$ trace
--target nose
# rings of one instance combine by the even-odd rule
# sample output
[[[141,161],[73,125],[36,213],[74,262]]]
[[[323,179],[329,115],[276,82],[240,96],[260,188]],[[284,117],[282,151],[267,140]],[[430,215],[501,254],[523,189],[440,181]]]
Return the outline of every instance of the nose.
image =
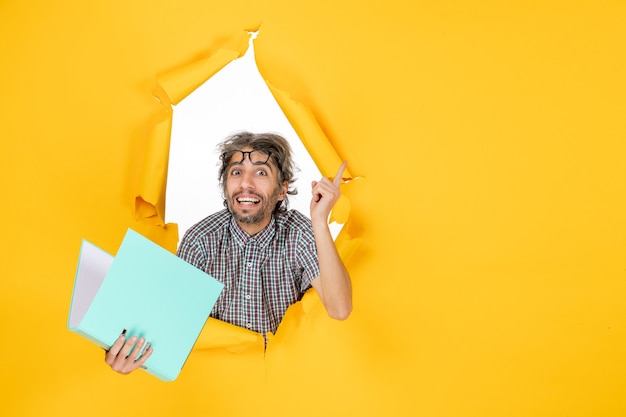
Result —
[[[252,166],[246,166],[245,162],[244,160],[244,165],[241,172],[240,179],[240,186],[243,188],[253,188],[254,183],[253,178],[253,173]]]

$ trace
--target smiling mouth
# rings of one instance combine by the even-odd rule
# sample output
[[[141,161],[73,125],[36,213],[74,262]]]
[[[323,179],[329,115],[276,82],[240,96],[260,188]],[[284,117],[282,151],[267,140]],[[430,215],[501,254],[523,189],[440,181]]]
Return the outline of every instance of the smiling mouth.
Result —
[[[236,201],[241,205],[255,205],[259,203],[261,201],[257,198],[251,197],[241,197],[236,199]]]

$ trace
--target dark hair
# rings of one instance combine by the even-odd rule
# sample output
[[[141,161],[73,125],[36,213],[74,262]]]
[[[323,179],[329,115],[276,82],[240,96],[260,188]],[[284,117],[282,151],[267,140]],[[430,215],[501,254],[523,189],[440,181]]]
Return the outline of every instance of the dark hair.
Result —
[[[253,133],[244,131],[232,135],[224,139],[218,146],[221,162],[218,178],[224,197],[226,194],[226,183],[227,169],[229,165],[229,158],[224,158],[225,154],[248,147],[252,149],[264,152],[270,155],[270,160],[277,169],[277,181],[280,188],[286,180],[288,184],[287,189],[287,195],[297,195],[297,189],[292,186],[295,181],[294,172],[295,166],[292,160],[292,153],[291,148],[287,140],[278,134],[272,133]],[[285,213],[288,208],[288,199],[286,195],[284,200],[277,203],[273,212],[275,215]],[[225,198],[224,203],[225,207],[229,207]]]

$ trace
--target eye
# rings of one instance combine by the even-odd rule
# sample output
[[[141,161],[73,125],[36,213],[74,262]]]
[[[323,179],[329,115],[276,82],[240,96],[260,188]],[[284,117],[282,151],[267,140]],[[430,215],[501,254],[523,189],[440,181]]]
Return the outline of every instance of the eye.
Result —
[[[232,169],[229,174],[231,176],[236,176],[241,174],[241,171],[238,169]]]
[[[256,174],[260,176],[267,176],[267,172],[263,169],[260,169],[256,171]]]

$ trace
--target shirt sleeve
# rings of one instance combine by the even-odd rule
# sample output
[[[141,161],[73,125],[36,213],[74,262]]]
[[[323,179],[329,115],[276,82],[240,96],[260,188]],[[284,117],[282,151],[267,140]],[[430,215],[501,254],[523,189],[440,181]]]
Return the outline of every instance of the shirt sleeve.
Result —
[[[177,256],[187,262],[199,269],[205,271],[206,261],[207,263],[206,254],[201,249],[197,239],[191,239],[190,240],[188,236],[184,236],[178,248],[177,252]]]

